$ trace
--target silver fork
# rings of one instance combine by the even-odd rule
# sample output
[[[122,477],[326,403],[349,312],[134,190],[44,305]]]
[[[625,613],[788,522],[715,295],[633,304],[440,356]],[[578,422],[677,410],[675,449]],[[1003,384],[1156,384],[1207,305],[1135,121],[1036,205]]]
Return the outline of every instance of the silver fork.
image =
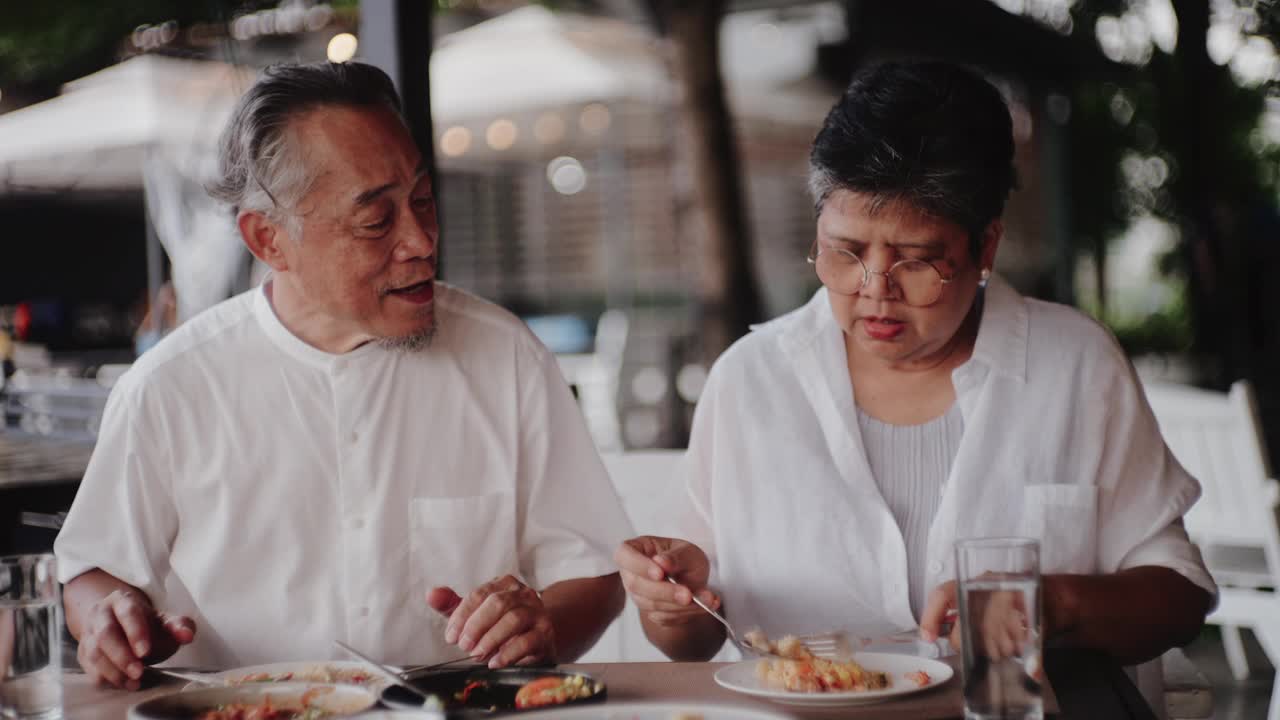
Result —
[[[798,638],[803,646],[817,657],[828,659],[846,658],[850,656],[849,644],[843,633],[822,633]],[[725,628],[729,638],[738,649],[748,654],[779,659],[792,659],[760,648],[740,638],[732,626],[726,618],[701,601],[696,594],[691,593],[693,602],[721,623]],[[681,583],[668,575],[665,580],[680,587]],[[840,655],[842,648],[846,654]]]
[[[949,645],[943,645],[950,633],[957,613],[953,611],[947,614],[942,623],[938,639],[930,643],[920,638],[918,629],[912,628],[878,637],[860,637],[851,640],[846,633],[840,631],[802,636],[798,638],[815,656],[846,659],[851,657],[855,651],[864,650],[872,646],[895,645],[913,645],[919,654],[935,658],[948,654]]]

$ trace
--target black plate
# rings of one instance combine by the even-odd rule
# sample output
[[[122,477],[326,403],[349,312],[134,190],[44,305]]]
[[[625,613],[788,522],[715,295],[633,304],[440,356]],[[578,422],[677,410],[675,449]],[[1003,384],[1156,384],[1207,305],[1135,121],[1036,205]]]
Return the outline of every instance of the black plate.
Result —
[[[445,704],[447,718],[469,718],[490,717],[497,714],[530,712],[542,708],[519,709],[515,708],[515,696],[520,687],[531,681],[548,677],[570,678],[578,675],[600,688],[597,692],[586,698],[568,701],[564,706],[605,701],[605,686],[589,674],[549,669],[520,669],[516,668],[493,670],[481,667],[462,670],[437,671],[409,677],[408,682],[424,693],[437,695]],[[393,685],[388,687],[381,693],[381,701],[391,708],[422,709],[422,700],[404,688]],[[474,689],[464,706],[454,696],[474,681],[485,681],[488,687]]]

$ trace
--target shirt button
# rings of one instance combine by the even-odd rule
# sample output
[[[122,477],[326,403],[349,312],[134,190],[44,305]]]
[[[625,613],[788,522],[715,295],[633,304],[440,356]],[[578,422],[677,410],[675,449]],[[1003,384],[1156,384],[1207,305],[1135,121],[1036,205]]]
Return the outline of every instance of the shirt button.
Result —
[[[358,530],[363,529],[365,524],[362,518],[355,518],[351,523],[351,528]]]
[[[935,560],[931,563],[930,568],[931,572],[935,574],[941,573],[943,569],[943,562]]]
[[[339,373],[345,370],[347,365],[346,361],[341,359],[333,362],[332,367],[333,372]]]
[[[349,437],[350,442],[353,444],[357,443],[359,440],[359,433],[353,430],[350,434]]]
[[[360,617],[366,617],[369,615],[370,611],[368,607],[364,606],[359,608],[358,613]]]

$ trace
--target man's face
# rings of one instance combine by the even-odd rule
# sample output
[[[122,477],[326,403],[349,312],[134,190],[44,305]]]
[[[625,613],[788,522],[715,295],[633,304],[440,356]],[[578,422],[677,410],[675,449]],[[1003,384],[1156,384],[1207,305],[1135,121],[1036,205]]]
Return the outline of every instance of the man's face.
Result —
[[[373,340],[412,344],[429,336],[434,327],[433,296],[439,233],[434,195],[419,152],[405,126],[392,111],[378,108],[334,107],[313,110],[292,121],[293,139],[317,179],[296,209],[300,238],[288,237],[277,243],[285,264],[277,273],[278,282],[288,284],[309,327],[323,327],[322,336],[342,346]],[[288,226],[278,229],[288,236]]]
[[[817,241],[821,249],[843,249],[856,255],[872,272],[884,273],[895,263],[907,259],[922,260],[930,263],[947,279],[936,302],[926,307],[913,307],[904,302],[900,291],[878,273],[854,295],[828,294],[834,316],[849,341],[869,355],[896,365],[926,362],[948,346],[969,313],[977,293],[980,265],[970,257],[968,232],[954,223],[930,217],[901,202],[891,202],[873,213],[867,196],[840,189],[828,196],[817,221]],[[990,268],[999,238],[1000,224],[996,220],[985,234],[981,266]]]

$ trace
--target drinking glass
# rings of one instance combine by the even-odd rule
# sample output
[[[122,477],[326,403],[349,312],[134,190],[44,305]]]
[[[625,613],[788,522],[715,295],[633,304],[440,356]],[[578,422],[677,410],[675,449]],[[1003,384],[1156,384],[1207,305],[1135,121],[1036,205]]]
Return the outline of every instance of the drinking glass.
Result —
[[[53,554],[0,556],[0,717],[21,720],[50,720],[62,717],[62,691],[60,654],[61,606]]]
[[[1041,595],[1038,540],[1026,538],[977,538],[958,541],[955,546],[961,640],[964,711],[966,720],[1040,720],[1043,716],[1042,693]]]

